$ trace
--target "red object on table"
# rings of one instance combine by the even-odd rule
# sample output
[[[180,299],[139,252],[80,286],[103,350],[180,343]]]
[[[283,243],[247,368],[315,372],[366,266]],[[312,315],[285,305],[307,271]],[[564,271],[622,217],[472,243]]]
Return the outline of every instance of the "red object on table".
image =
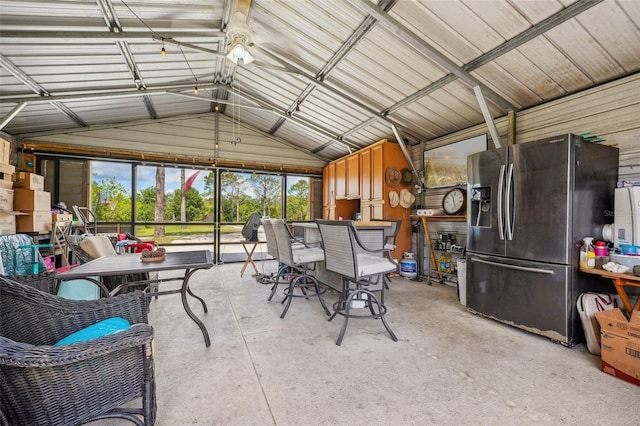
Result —
[[[153,251],[155,246],[155,242],[143,242],[145,243],[140,243],[128,244],[124,247],[130,252],[137,253],[141,253],[144,249],[148,249],[149,251]]]

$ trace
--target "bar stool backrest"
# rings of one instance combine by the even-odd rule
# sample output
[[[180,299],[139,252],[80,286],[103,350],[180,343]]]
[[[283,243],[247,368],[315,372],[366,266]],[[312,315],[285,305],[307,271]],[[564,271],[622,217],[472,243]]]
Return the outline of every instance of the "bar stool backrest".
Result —
[[[383,221],[391,223],[391,227],[385,228],[383,232],[384,234],[384,240],[385,248],[393,250],[396,244],[396,239],[399,232],[402,224],[402,220],[386,219],[371,219],[371,221]]]
[[[293,255],[291,245],[291,241],[292,237],[288,227],[284,219],[271,219],[271,224],[276,240],[279,261],[290,267],[296,266],[293,260]]]
[[[352,221],[334,221],[316,220],[322,239],[322,243],[325,255],[325,266],[327,270],[332,271],[349,278],[357,279],[357,265],[354,236],[355,229],[353,225]]]
[[[277,259],[279,258],[278,247],[275,233],[272,226],[271,219],[262,219],[261,221],[265,235],[268,254],[272,256]]]

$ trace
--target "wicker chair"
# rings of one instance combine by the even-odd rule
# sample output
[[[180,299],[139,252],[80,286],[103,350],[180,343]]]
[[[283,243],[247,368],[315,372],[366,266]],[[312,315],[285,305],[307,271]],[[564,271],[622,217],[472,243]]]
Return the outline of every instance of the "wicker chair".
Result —
[[[98,419],[113,418],[126,419],[138,425],[153,425],[156,417],[156,403],[152,347],[153,329],[147,323],[147,313],[145,297],[140,291],[92,301],[74,301],[61,298],[0,276],[0,425],[77,425]],[[74,332],[104,319],[117,316],[125,318],[133,325],[127,330],[88,341],[61,346],[49,346]]]

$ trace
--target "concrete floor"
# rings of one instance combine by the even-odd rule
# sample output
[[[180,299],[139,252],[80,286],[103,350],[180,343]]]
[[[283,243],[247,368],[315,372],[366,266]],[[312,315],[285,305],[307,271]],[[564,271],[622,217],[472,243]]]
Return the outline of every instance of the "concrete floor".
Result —
[[[458,302],[455,288],[396,277],[386,295],[387,319],[400,341],[392,342],[379,320],[351,320],[341,347],[334,345],[343,319],[339,316],[330,323],[316,300],[295,299],[284,321],[279,318],[283,306],[278,301],[266,302],[270,286],[259,284],[248,272],[240,279],[241,263],[214,266],[211,270],[195,272],[190,283],[194,292],[205,299],[210,310],[206,315],[193,298],[191,306],[208,328],[213,345],[206,349],[200,329],[187,317],[177,295],[164,296],[151,303],[150,321],[155,330],[154,352],[156,371],[158,414],[156,425],[406,425],[530,425],[637,425],[640,414],[640,388],[600,372],[600,357],[591,355],[582,344],[568,349],[547,339],[467,312]],[[276,269],[276,261],[263,261],[257,266],[268,273]],[[337,299],[337,293],[330,289],[325,296],[329,306]],[[94,422],[99,425],[124,424],[119,422]]]

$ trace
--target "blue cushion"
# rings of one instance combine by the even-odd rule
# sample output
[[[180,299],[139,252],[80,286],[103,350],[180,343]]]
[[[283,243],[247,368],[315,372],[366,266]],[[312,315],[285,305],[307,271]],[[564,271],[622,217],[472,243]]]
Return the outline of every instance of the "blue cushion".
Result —
[[[77,342],[84,341],[93,340],[105,335],[114,334],[118,332],[126,330],[130,328],[130,323],[126,319],[118,317],[113,317],[99,322],[73,333],[57,342],[53,346],[69,345]]]
[[[100,298],[100,288],[94,283],[85,279],[74,279],[76,280],[63,281],[60,285],[57,294],[59,296],[67,299],[80,300],[96,300]]]

